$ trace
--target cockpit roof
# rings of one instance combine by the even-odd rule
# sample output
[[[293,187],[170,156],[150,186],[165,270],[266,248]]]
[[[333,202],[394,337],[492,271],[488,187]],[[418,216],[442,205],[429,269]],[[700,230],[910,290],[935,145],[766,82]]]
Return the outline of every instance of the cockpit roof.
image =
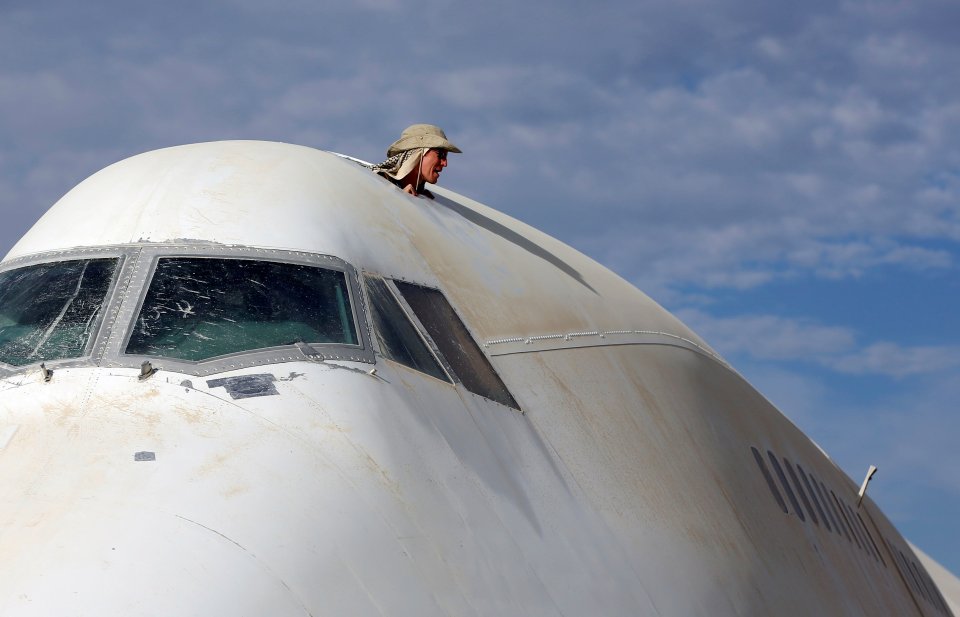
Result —
[[[9,252],[4,261],[40,253],[77,248],[137,244],[205,244],[275,249],[338,256],[358,269],[441,288],[482,340],[636,329],[663,332],[704,343],[661,307],[609,270],[557,240],[495,210],[438,186],[435,200],[411,197],[350,159],[308,147],[265,141],[222,141],[165,148],[128,158],[91,175],[60,199]]]

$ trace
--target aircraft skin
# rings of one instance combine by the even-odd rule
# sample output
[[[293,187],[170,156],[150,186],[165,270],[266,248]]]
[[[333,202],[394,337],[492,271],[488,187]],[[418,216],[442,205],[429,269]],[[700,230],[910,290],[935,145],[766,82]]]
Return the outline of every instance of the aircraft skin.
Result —
[[[281,143],[238,141],[179,146],[135,156],[92,175],[54,205],[0,263],[0,274],[32,265],[95,257],[119,260],[104,302],[88,325],[91,340],[74,356],[0,365],[0,616],[269,615],[273,616],[690,615],[952,615],[948,603],[909,545],[868,495],[857,508],[858,485],[690,329],[620,277],[553,238],[468,198],[437,187],[435,200],[409,196],[353,161],[330,153]],[[193,362],[131,351],[158,259],[177,257],[274,262],[333,268],[347,283],[357,343],[337,346],[298,341]],[[468,374],[440,352],[439,364],[454,377],[448,381],[387,358],[381,333],[371,321],[369,277],[381,277],[429,348],[440,347],[403,287],[409,283],[441,291],[513,398],[498,402],[475,393]],[[185,300],[174,308],[186,319],[194,308]]]

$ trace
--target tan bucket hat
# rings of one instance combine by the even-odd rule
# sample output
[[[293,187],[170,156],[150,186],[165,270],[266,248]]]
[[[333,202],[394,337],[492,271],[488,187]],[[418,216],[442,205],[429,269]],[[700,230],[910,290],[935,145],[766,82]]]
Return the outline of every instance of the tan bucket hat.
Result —
[[[456,153],[463,152],[447,139],[443,130],[438,126],[427,124],[415,124],[405,128],[399,139],[389,146],[387,153],[388,158],[405,151],[417,148],[437,148]]]

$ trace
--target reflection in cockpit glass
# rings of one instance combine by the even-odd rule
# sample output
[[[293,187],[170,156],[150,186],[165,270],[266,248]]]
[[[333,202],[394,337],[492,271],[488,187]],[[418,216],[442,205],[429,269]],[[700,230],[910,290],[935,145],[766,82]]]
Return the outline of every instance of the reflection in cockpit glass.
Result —
[[[301,343],[357,345],[357,335],[344,272],[306,265],[237,259],[191,258],[161,258],[136,321],[125,353],[196,361],[239,352]]]
[[[0,361],[16,366],[84,356],[98,317],[101,312],[118,262],[116,258],[102,259],[84,259],[32,265],[0,273]]]

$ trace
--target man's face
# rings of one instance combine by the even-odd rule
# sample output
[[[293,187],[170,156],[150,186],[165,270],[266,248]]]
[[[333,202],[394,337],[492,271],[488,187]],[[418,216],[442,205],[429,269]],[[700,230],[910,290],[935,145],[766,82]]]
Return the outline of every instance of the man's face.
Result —
[[[447,153],[445,150],[431,149],[424,154],[421,163],[421,170],[420,168],[421,177],[426,183],[436,184],[443,169],[447,164]]]

